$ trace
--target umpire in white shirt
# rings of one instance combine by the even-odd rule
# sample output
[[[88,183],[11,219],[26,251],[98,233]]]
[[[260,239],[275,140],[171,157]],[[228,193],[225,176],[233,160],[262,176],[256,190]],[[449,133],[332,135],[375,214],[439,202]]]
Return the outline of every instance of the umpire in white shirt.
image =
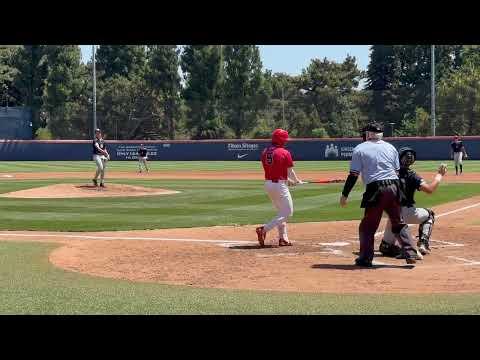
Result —
[[[399,179],[397,174],[400,168],[398,153],[394,146],[382,140],[383,132],[381,125],[372,122],[362,129],[363,142],[354,148],[350,168],[350,172],[345,184],[340,201],[342,207],[346,206],[348,196],[355,184],[360,174],[366,187],[360,207],[365,208],[364,216],[359,227],[360,249],[360,256],[355,260],[356,266],[371,267],[374,255],[374,236],[379,226],[384,211],[387,213],[392,225],[392,231],[400,244],[407,263],[413,264],[422,257],[417,252],[414,240],[410,234],[408,227],[401,215],[401,208],[400,203],[403,197],[400,187]]]

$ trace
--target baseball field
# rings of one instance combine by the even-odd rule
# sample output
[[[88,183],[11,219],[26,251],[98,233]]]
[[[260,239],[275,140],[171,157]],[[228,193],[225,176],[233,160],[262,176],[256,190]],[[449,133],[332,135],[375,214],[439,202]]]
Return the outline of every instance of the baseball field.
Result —
[[[271,219],[276,213],[263,189],[262,172],[259,162],[172,162],[152,161],[150,173],[138,173],[136,161],[108,162],[105,190],[89,186],[96,167],[93,162],[0,162],[0,314],[480,314],[480,161],[465,161],[465,174],[455,177],[452,161],[448,160],[449,170],[438,191],[434,195],[417,194],[417,203],[423,207],[433,207],[437,216],[432,238],[432,253],[413,266],[399,260],[376,255],[373,268],[365,269],[352,265],[358,249],[358,224],[362,214],[359,204],[364,185],[358,182],[351,195],[348,208],[337,205],[343,184],[308,184],[291,188],[295,210],[289,226],[289,235],[295,246],[284,248],[275,247],[275,232],[269,233],[265,249],[256,243],[255,226]],[[296,162],[296,173],[304,180],[324,180],[345,178],[348,167],[347,161]],[[439,162],[418,161],[413,168],[428,180],[433,177]],[[377,249],[384,226],[383,221],[376,239]]]

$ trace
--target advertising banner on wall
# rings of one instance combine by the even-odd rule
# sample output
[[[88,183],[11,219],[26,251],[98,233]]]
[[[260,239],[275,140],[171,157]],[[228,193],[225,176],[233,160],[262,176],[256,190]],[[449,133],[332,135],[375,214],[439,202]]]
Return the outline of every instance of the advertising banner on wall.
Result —
[[[106,141],[107,148],[111,156],[111,161],[132,161],[137,160],[139,146],[143,143],[147,149],[149,160],[180,161],[258,161],[264,148],[270,145],[270,140],[216,140],[210,141]],[[0,161],[61,161],[92,160],[92,142],[87,140],[68,141],[2,140],[0,144]],[[286,145],[291,152],[296,161],[340,160],[351,160],[353,150],[362,140],[358,138],[351,139],[294,139]],[[419,160],[447,160],[451,158],[450,149],[451,137],[437,137],[433,138],[398,138],[386,139],[398,149],[404,146],[409,146],[415,149]],[[463,137],[463,141],[470,159],[480,159],[480,137]]]

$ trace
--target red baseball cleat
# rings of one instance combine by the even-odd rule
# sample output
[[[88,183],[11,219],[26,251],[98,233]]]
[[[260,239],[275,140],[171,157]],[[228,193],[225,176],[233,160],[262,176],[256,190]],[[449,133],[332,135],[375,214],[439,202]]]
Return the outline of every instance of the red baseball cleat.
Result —
[[[264,243],[266,236],[263,225],[262,227],[257,227],[256,230],[257,238],[258,236],[258,241],[261,247],[264,247]]]
[[[279,239],[279,246],[292,246],[292,243],[283,239]]]

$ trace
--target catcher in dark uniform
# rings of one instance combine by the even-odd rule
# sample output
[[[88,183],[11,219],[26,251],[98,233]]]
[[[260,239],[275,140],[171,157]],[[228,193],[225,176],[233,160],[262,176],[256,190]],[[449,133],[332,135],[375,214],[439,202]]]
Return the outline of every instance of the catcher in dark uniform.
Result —
[[[440,165],[438,172],[432,182],[428,183],[414,171],[410,167],[416,161],[416,153],[411,147],[404,147],[399,150],[400,167],[399,176],[401,185],[404,196],[401,205],[401,214],[407,224],[419,224],[417,248],[423,256],[431,252],[429,242],[435,220],[435,215],[432,209],[425,208],[416,208],[414,197],[416,191],[422,191],[428,194],[432,194],[436,190],[447,170],[446,164]],[[390,221],[388,221],[386,227],[383,239],[378,250],[385,256],[402,258],[401,249],[393,233]]]

